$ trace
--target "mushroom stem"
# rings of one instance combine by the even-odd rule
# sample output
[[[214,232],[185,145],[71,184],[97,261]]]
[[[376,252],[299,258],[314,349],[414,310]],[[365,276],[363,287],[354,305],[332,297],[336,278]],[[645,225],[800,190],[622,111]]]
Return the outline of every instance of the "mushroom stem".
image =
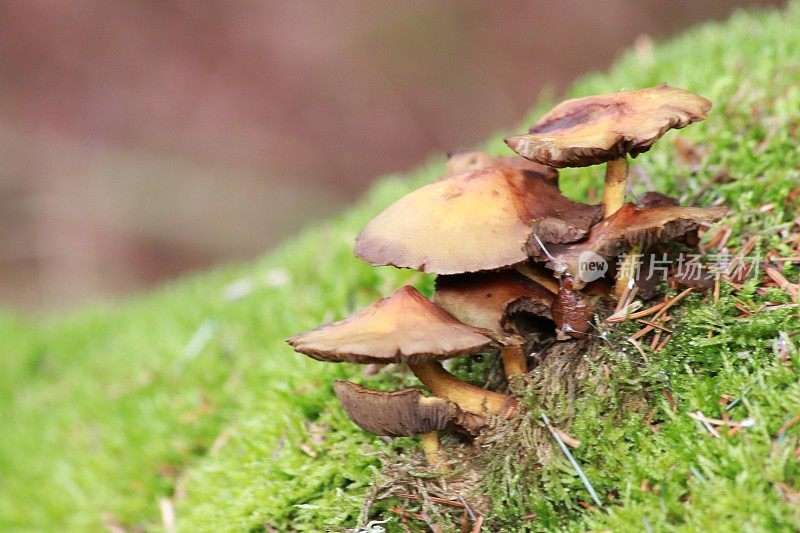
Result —
[[[608,218],[620,209],[624,204],[626,190],[628,171],[628,160],[626,155],[608,162],[606,168],[605,185],[603,194],[604,218]]]
[[[557,280],[553,277],[552,272],[549,272],[540,267],[534,267],[527,263],[516,265],[516,271],[520,273],[529,279],[541,285],[554,294],[559,293],[559,286]]]
[[[639,259],[638,256],[641,251],[641,246],[637,245],[630,249],[621,265],[620,265],[615,284],[614,292],[618,298],[622,296],[626,289],[634,272],[635,272],[636,263]]]
[[[517,401],[509,395],[485,390],[467,383],[457,378],[445,370],[439,362],[428,361],[428,362],[409,364],[410,369],[431,392],[437,396],[448,400],[454,403],[463,410],[478,415],[484,415],[487,411],[506,418],[510,418],[516,414]]]
[[[527,362],[521,346],[519,345],[512,345],[510,346],[506,346],[501,349],[501,354],[506,378],[516,375],[522,375],[527,373]]]
[[[420,437],[423,451],[427,461],[431,466],[435,467],[438,472],[443,473],[449,472],[453,469],[443,461],[443,458],[440,452],[439,440],[437,431],[421,434]]]

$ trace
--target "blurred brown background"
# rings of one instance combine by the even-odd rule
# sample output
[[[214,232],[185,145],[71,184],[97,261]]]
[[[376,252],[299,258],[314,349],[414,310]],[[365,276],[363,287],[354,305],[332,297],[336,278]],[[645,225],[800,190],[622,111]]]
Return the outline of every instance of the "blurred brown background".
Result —
[[[562,90],[578,74],[603,68],[640,34],[663,38],[706,19],[722,19],[738,6],[779,5],[778,1],[678,0],[531,1],[425,0],[276,1],[236,2],[84,0],[55,1],[4,0],[0,4],[0,307],[34,310],[61,308],[90,299],[129,293],[183,272],[228,260],[254,257],[307,222],[329,215],[357,197],[376,175],[417,165],[430,153],[471,146],[498,128],[516,124],[544,86]]]

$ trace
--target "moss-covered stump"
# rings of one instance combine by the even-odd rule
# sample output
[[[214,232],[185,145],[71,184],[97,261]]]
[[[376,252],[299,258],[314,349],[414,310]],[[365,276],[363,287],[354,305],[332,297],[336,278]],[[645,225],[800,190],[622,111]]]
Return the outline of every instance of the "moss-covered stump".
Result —
[[[444,173],[443,156],[411,175],[386,178],[349,212],[295,239],[257,262],[186,279],[155,293],[114,307],[104,306],[33,322],[11,317],[0,317],[0,432],[0,530],[158,529],[173,514],[178,529],[188,531],[315,531],[354,528],[383,456],[404,464],[418,451],[413,439],[385,440],[368,436],[345,418],[333,394],[332,381],[346,378],[383,391],[418,385],[412,376],[390,371],[364,376],[360,367],[319,363],[294,355],[282,341],[292,334],[344,316],[408,282],[430,297],[433,280],[415,273],[369,268],[351,255],[357,230],[398,197]],[[484,491],[487,530],[738,531],[797,530],[800,481],[798,454],[800,395],[797,311],[787,290],[746,283],[739,289],[721,283],[718,298],[696,292],[674,308],[670,342],[657,352],[642,344],[646,358],[624,338],[642,324],[615,326],[585,368],[598,386],[577,386],[572,397],[537,398],[535,386],[522,394],[529,410],[516,437],[535,460],[519,461],[502,449],[515,441],[499,438],[483,456],[487,464],[476,484]],[[725,222],[728,245],[735,251],[757,236],[754,253],[787,257],[800,255],[788,234],[797,231],[800,142],[800,4],[794,2],[783,12],[737,14],[729,22],[696,28],[670,43],[642,46],[622,57],[609,73],[584,77],[566,95],[575,97],[667,82],[705,96],[716,103],[707,120],[681,132],[680,141],[671,133],[630,166],[634,194],[656,189],[702,207],[720,201],[734,210]],[[541,411],[566,435],[581,443],[570,451],[601,499],[600,510],[542,422]],[[561,171],[560,184],[570,198],[585,201],[602,176],[590,168]],[[373,505],[371,518],[391,531],[402,530],[402,518],[387,509],[413,504],[396,497]],[[479,385],[492,378],[489,362],[456,368],[461,377]],[[500,133],[482,148],[494,154],[506,153]],[[785,261],[781,275],[797,283],[798,264]],[[740,425],[707,427],[689,414]],[[551,106],[550,100],[537,107],[522,124],[529,124]],[[419,531],[425,523],[407,516],[407,527]]]

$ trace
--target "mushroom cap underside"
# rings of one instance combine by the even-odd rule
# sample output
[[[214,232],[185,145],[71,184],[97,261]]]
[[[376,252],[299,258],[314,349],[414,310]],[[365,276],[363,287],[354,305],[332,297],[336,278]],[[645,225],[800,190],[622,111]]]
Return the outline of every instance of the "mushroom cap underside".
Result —
[[[337,380],[334,385],[334,390],[348,416],[354,423],[367,432],[377,435],[397,437],[402,436],[411,436],[445,429],[458,413],[457,407],[449,401],[435,397],[425,397],[418,389],[407,389],[391,392],[385,392],[369,389],[347,381]]]
[[[550,308],[556,296],[552,292],[514,270],[437,277],[434,301],[459,320],[467,324],[489,330],[500,336],[514,333],[510,320],[515,312],[523,311],[527,313],[552,319]]]
[[[540,164],[519,156],[495,156],[479,151],[469,151],[465,152],[455,152],[449,155],[446,165],[446,172],[440,179],[445,179],[468,171],[481,170],[494,167],[501,167],[519,169],[538,173],[547,180],[557,184],[558,180],[558,170],[550,166]]]

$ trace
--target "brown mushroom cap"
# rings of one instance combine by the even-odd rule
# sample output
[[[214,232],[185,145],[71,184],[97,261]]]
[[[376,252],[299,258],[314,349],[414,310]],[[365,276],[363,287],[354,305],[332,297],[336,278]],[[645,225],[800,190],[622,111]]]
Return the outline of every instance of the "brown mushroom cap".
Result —
[[[460,320],[467,324],[489,330],[498,336],[513,333],[513,327],[510,320],[515,313],[524,312],[552,319],[550,308],[555,297],[553,293],[514,270],[437,277],[433,301]]]
[[[588,237],[579,243],[554,245],[547,246],[549,257],[541,250],[537,248],[530,249],[533,258],[540,261],[546,261],[547,266],[558,274],[566,274],[574,278],[574,289],[581,289],[586,283],[579,275],[579,261],[583,253],[593,253],[608,261],[636,246],[646,249],[650,245],[660,242],[666,242],[683,236],[697,229],[700,224],[711,223],[720,220],[727,211],[725,207],[705,208],[683,207],[667,205],[658,205],[646,208],[639,208],[629,202],[613,215],[592,227]]]
[[[390,297],[382,299],[342,320],[324,325],[293,337],[287,341],[295,350],[318,360],[334,362],[366,363],[419,362],[445,359],[479,352],[492,341],[483,330],[461,323],[410,286],[405,286]]]
[[[347,381],[337,380],[334,385],[334,390],[349,418],[362,429],[372,434],[395,437],[400,436],[411,436],[444,429],[456,417],[458,410],[455,404],[441,398],[424,396],[418,389],[405,389],[393,392],[384,392],[369,389]]]
[[[492,168],[462,174],[427,185],[401,198],[371,221],[357,238],[355,254],[372,265],[391,265],[439,274],[455,274],[503,268],[527,260],[525,246],[535,233],[544,243],[572,242],[583,237],[590,226],[602,218],[602,208],[574,202],[563,196],[555,185],[537,173],[507,168]]]
[[[444,179],[464,172],[496,167],[503,167],[531,171],[540,174],[545,178],[554,183],[558,183],[558,172],[555,168],[537,163],[518,156],[494,156],[478,151],[472,152],[456,152],[449,155],[446,167],[446,173],[439,179]]]
[[[656,191],[648,191],[638,196],[635,203],[637,207],[644,208],[662,206],[680,206],[679,200]]]
[[[691,123],[703,120],[713,104],[709,100],[693,93],[663,84],[654,87],[567,100],[554,108],[529,129],[529,134],[510,137],[504,140],[512,150],[533,161],[558,168],[588,166],[614,160],[629,154],[633,157],[648,150],[669,129],[682,128]]]

